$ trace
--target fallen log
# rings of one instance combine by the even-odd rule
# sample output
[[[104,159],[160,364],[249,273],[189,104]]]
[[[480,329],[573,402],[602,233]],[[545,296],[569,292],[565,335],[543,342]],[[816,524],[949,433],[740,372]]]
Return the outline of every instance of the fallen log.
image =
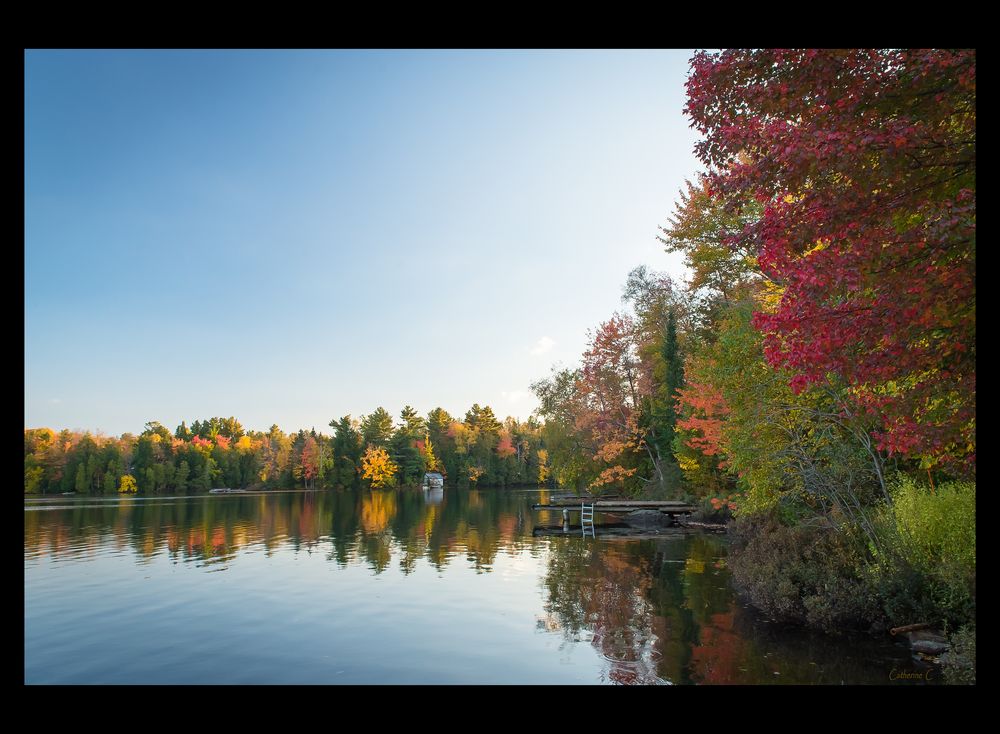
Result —
[[[910,632],[925,629],[932,627],[932,623],[918,623],[914,624],[906,625],[890,629],[890,634],[894,636],[898,634]]]
[[[708,523],[696,521],[687,521],[679,520],[678,524],[684,527],[697,528],[715,532],[726,532],[726,525],[718,523]]]

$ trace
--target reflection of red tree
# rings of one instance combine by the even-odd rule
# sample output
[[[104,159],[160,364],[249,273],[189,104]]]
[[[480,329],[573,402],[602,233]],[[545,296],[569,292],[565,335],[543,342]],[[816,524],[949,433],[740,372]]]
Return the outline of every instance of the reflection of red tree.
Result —
[[[734,612],[712,614],[709,625],[701,626],[699,645],[693,647],[690,664],[692,677],[696,682],[715,684],[728,684],[742,682],[739,667],[746,653],[744,640],[733,631]]]
[[[318,537],[318,533],[315,527],[315,520],[314,503],[311,497],[305,499],[298,521],[299,534],[302,539],[308,541],[315,541]]]
[[[225,529],[221,525],[213,529],[211,543],[213,549],[220,550],[224,549],[226,543],[225,536]]]
[[[653,582],[647,559],[627,556],[621,549],[602,548],[600,553],[592,556],[589,570],[585,573],[593,585],[582,588],[582,605],[586,620],[593,630],[592,644],[611,665],[608,674],[609,681],[621,684],[645,684],[659,682],[655,661],[660,655],[655,649],[658,639],[652,632],[653,615],[648,595]]]
[[[201,529],[193,529],[188,538],[188,542],[187,546],[189,555],[192,555],[195,551],[195,549],[203,547],[205,544],[205,532]]]
[[[506,514],[499,517],[498,522],[499,536],[505,541],[510,542],[515,535],[517,528],[517,518],[511,514]]]

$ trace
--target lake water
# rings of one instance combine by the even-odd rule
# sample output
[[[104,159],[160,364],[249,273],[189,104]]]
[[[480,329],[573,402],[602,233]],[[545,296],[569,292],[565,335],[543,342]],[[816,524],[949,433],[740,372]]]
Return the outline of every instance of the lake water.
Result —
[[[121,498],[53,497],[25,500],[25,683],[33,684],[526,684],[857,683],[915,685],[915,672],[935,679],[935,672],[913,662],[905,645],[865,637],[834,638],[769,623],[744,605],[730,587],[724,537],[682,533],[647,540],[538,534],[536,527],[559,525],[561,516],[530,509],[549,495],[541,490],[448,489],[438,493],[409,488],[391,491],[292,492]]]

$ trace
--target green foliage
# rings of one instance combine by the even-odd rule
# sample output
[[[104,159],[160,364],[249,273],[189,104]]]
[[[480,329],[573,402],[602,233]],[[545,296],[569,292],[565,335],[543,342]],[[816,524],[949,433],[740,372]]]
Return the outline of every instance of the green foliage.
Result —
[[[975,520],[975,484],[970,482],[951,482],[932,487],[899,474],[891,488],[893,503],[882,508],[877,517],[877,531],[884,546],[872,570],[872,580],[885,598],[889,619],[898,624],[929,621],[956,626],[971,621],[975,616],[976,543]]]
[[[393,463],[398,467],[400,483],[404,485],[414,485],[420,482],[426,468],[424,458],[415,445],[415,439],[404,425],[392,438],[389,449]]]
[[[367,446],[384,447],[388,446],[394,431],[392,417],[384,408],[379,407],[371,414],[362,418],[360,427],[362,436],[363,445]]]
[[[39,492],[41,487],[44,473],[43,468],[34,464],[30,457],[25,459],[25,493],[34,493]]]
[[[85,467],[83,463],[80,463],[77,468],[74,487],[76,492],[80,492],[81,493],[87,491],[88,485]]]
[[[362,451],[362,437],[358,427],[348,414],[337,421],[331,421],[330,425],[334,430],[334,436],[332,442],[332,466],[329,477],[330,484],[336,487],[352,487],[357,484],[360,474],[360,466]]]
[[[471,428],[478,431],[483,434],[496,434],[500,431],[501,424],[496,418],[490,406],[480,407],[477,402],[466,414],[465,419],[466,424]]]
[[[962,627],[949,637],[950,649],[942,658],[941,662],[945,680],[948,684],[957,685],[974,685],[976,681],[976,627],[974,623]]]
[[[789,386],[789,375],[770,367],[763,358],[763,339],[751,324],[753,302],[746,301],[727,308],[718,325],[718,339],[702,351],[701,359],[695,362],[692,380],[716,386],[729,409],[722,432],[727,469],[738,478],[744,494],[738,505],[740,514],[772,511],[780,503],[802,503],[821,515],[831,511],[846,514],[851,521],[863,525],[865,508],[883,498],[879,479],[883,460],[873,448],[869,428],[863,418],[844,411],[846,387],[831,383],[815,385],[796,394]]]
[[[174,476],[175,488],[177,492],[183,492],[187,487],[187,482],[190,475],[190,468],[188,463],[186,460],[182,460]]]

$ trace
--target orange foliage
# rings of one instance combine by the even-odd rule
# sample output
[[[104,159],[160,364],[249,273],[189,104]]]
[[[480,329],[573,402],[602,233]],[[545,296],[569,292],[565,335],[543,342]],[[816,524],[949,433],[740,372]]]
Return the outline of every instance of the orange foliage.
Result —
[[[618,465],[615,465],[604,470],[591,482],[589,486],[594,488],[622,480],[635,474],[638,469],[626,469]]]
[[[722,431],[726,417],[730,411],[720,391],[712,386],[704,383],[689,382],[685,388],[678,389],[678,403],[685,417],[677,419],[677,429],[692,432],[685,444],[706,456],[718,455],[721,451]]]

